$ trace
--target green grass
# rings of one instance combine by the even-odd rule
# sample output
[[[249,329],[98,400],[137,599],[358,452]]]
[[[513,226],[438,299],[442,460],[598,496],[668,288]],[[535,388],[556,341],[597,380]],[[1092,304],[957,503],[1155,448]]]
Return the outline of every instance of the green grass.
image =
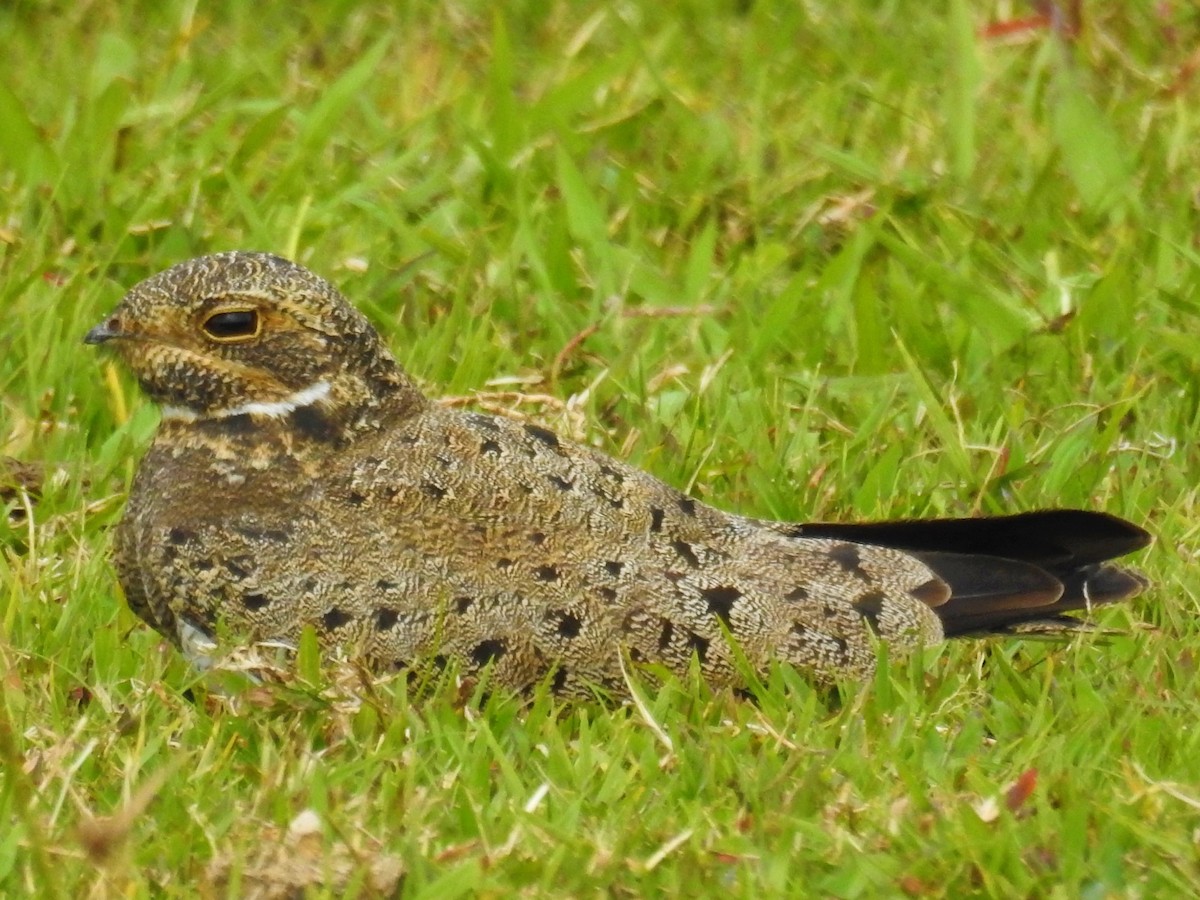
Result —
[[[30,518],[0,516],[0,894],[7,896],[254,896],[273,859],[305,860],[330,896],[371,896],[371,871],[402,866],[404,895],[822,895],[1185,896],[1200,893],[1200,756],[1197,601],[1200,254],[1196,240],[1200,81],[1192,71],[1200,18],[1190,4],[1091,2],[1073,43],[1036,30],[1005,42],[980,35],[1010,4],[653,2],[374,5],[108,4],[23,0],[0,8],[6,58],[0,86],[0,453],[43,468],[47,481]],[[412,701],[397,684],[351,689],[337,672],[219,695],[123,607],[105,554],[134,463],[157,421],[129,381],[79,340],[132,283],[189,256],[232,247],[283,252],[331,278],[375,320],[407,367],[439,394],[514,390],[572,401],[519,406],[727,509],[787,519],[893,517],[1086,505],[1146,522],[1159,540],[1139,561],[1155,589],[1098,620],[1120,634],[1065,643],[959,643],[826,697],[782,671],[755,706],[686,682],[647,697],[645,710],[495,700],[476,709],[450,684]],[[304,809],[320,817],[314,834],[286,833]]]

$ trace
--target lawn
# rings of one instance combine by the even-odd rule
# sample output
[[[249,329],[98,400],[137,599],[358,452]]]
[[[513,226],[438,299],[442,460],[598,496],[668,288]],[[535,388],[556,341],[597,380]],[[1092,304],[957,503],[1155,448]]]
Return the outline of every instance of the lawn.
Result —
[[[0,457],[0,550],[0,896],[320,896],[785,896],[1184,896],[1200,894],[1200,636],[1196,564],[1200,418],[1200,15],[1192,3],[1083,2],[1080,26],[1013,21],[1032,12],[1016,3],[678,1],[399,4],[67,3],[21,0],[0,7],[5,61],[0,90]],[[136,460],[158,419],[127,376],[81,339],[134,282],[193,255],[234,248],[277,251],[330,278],[379,325],[404,365],[439,397],[530,418],[614,453],[724,509],[791,520],[963,515],[1064,506],[1100,508],[1147,525],[1157,542],[1136,561],[1155,586],[1130,604],[1097,614],[1098,630],[1064,642],[958,642],[829,692],[780,670],[753,704],[688,680],[644,691],[640,707],[475,698],[448,678],[421,696],[309,658],[264,684],[197,675],[124,607],[106,554]]]

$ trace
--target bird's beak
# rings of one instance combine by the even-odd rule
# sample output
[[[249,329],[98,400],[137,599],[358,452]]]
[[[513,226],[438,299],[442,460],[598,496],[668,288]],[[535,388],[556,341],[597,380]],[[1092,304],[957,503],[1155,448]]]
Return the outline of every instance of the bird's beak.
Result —
[[[90,329],[84,338],[84,344],[94,345],[103,343],[111,339],[123,336],[123,333],[116,327],[116,322],[115,318],[110,318]]]

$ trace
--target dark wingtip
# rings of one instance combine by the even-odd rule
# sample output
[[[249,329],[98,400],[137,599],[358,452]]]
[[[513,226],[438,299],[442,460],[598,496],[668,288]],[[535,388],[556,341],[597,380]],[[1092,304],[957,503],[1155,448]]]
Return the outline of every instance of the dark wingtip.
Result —
[[[1121,567],[1109,565],[1098,565],[1085,568],[1069,574],[1063,579],[1064,595],[1058,606],[1061,611],[1070,611],[1118,602],[1135,597],[1149,587],[1149,581],[1139,573]]]
[[[812,523],[796,527],[795,536],[832,538],[888,546],[905,551],[923,551],[994,556],[1026,561],[1058,573],[1132,553],[1149,545],[1153,539],[1149,532],[1128,521],[1107,513],[1070,509],[1057,509],[991,517],[852,523]]]
[[[1081,624],[1065,614],[1121,601],[1140,594],[1149,584],[1142,576],[1106,561],[1146,548],[1154,539],[1145,529],[1107,513],[1062,509],[995,517],[846,524],[815,523],[797,528],[796,534],[889,546],[912,554],[922,560],[949,588],[949,598],[925,584],[915,594],[935,609],[947,637],[988,634],[1012,634],[1039,628],[1065,632]]]
[[[1067,574],[1060,583],[1060,596],[1051,602],[1022,604],[1013,602],[1013,597],[995,596],[987,597],[953,596],[949,602],[935,610],[941,620],[945,637],[981,636],[990,634],[1063,633],[1085,626],[1084,622],[1067,614],[1083,611],[1127,600],[1139,594],[1148,587],[1148,581],[1138,573],[1114,565],[1092,565]]]

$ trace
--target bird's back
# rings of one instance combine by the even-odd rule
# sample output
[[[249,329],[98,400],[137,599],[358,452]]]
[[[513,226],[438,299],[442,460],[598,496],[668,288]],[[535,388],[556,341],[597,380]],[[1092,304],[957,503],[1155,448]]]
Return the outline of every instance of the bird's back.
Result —
[[[257,433],[222,433],[207,425],[165,430],[143,464],[118,544],[118,568],[134,609],[150,610],[160,630],[176,638],[180,619],[211,633],[219,619],[260,639],[294,641],[307,623],[330,642],[364,654],[384,669],[457,656],[469,666],[490,666],[499,682],[521,687],[546,677],[564,693],[619,683],[621,648],[636,662],[659,663],[682,673],[697,659],[703,673],[716,683],[737,680],[731,641],[755,665],[775,656],[825,677],[869,672],[875,658],[874,637],[880,634],[903,648],[938,640],[942,633],[930,605],[944,599],[945,587],[922,563],[905,553],[828,538],[793,538],[702,504],[636,469],[532,425],[432,406],[317,466],[285,433],[286,423],[259,423]]]

